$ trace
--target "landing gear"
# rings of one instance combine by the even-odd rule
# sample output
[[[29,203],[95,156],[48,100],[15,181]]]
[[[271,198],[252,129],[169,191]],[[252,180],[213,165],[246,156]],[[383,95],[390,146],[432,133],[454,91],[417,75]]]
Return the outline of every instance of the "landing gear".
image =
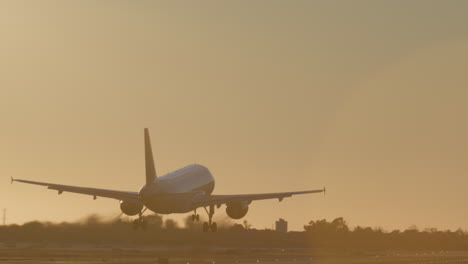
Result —
[[[214,213],[214,205],[211,205],[209,208],[209,212],[206,208],[206,207],[204,208],[208,215],[209,219],[209,221],[203,223],[203,232],[209,232],[207,231],[216,232],[217,230],[217,225],[214,221],[213,223],[212,220]]]
[[[136,218],[133,222],[133,229],[136,230],[139,228],[146,230],[147,228],[147,221],[143,218],[143,214],[146,210],[148,208],[146,208],[140,212],[138,216],[139,216],[137,220]]]
[[[199,215],[196,213],[196,210],[194,210],[194,213],[191,217],[191,218],[193,222],[197,221],[197,223],[200,219]]]
[[[208,222],[204,222],[203,225],[203,232],[207,232],[211,231],[212,232],[216,232],[217,230],[217,226],[216,222],[212,222],[210,225]]]
[[[143,229],[144,230],[148,229],[147,228],[147,220],[146,222],[143,218],[139,219],[141,218],[137,219],[136,218],[133,222],[133,229],[136,230],[139,228]]]

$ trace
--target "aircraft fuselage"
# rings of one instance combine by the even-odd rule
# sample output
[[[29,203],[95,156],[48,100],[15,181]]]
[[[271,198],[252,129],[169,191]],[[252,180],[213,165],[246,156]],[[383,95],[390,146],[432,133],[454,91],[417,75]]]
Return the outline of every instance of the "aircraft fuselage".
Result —
[[[192,164],[177,170],[156,178],[152,184],[143,186],[139,192],[142,198],[143,204],[152,211],[159,214],[184,213],[190,212],[194,209],[191,203],[193,196],[206,194],[210,195],[213,191],[215,186],[215,179],[207,168],[198,164]]]

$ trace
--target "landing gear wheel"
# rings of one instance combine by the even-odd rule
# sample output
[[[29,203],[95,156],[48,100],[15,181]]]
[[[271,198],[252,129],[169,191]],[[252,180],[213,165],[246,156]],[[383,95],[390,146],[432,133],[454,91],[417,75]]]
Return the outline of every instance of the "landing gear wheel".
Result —
[[[217,228],[217,224],[214,222],[212,222],[213,214],[214,216],[215,207],[214,205],[210,205],[209,207],[209,211],[205,206],[204,208],[208,215],[209,220],[208,221],[203,223],[203,232],[207,232],[211,230],[212,232],[216,232]],[[199,216],[197,215],[194,216],[196,217],[194,218],[199,219]]]
[[[147,223],[144,219],[143,217],[143,213],[147,210],[146,206],[143,210],[138,213],[138,219],[133,220],[132,225],[133,225],[133,229],[136,230],[140,227],[144,230],[147,228]]]
[[[196,210],[194,210],[194,212],[191,216],[191,218],[193,222],[201,220],[200,219],[200,218],[198,214],[197,215]]]
[[[191,218],[193,222],[197,221],[197,223],[200,219],[199,215],[197,214],[193,214],[191,217]]]
[[[213,222],[210,227],[210,229],[212,232],[216,232],[217,230],[217,226],[216,222]]]
[[[203,232],[208,232],[210,228],[210,227],[208,223],[209,222],[204,222],[203,225]]]
[[[132,225],[133,225],[133,229],[136,230],[139,228],[143,229],[141,230],[146,230],[148,226],[148,222],[143,218],[141,214],[140,214],[138,219],[133,220]]]

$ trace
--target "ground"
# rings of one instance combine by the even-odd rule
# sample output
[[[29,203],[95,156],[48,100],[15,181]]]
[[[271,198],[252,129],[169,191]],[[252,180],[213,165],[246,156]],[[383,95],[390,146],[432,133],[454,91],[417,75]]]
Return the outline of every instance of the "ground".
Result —
[[[331,264],[346,263],[407,263],[432,264],[443,263],[447,264],[456,263],[468,263],[468,252],[443,251],[437,252],[367,252],[351,251],[347,252],[322,250],[318,249],[313,250],[305,248],[224,248],[202,247],[193,246],[189,247],[135,246],[101,244],[97,245],[89,244],[59,244],[37,243],[2,243],[0,247],[0,263],[28,264],[70,263],[92,264],[105,263],[109,264],[118,263],[130,263],[134,264],[145,263],[167,263],[199,264],[240,263],[244,264],[255,263],[292,263],[296,264],[315,263]]]

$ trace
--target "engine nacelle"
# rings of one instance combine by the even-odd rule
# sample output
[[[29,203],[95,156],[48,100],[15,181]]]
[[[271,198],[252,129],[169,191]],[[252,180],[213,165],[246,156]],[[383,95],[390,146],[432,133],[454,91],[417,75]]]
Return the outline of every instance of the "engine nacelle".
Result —
[[[235,202],[227,204],[226,211],[227,214],[230,218],[235,219],[240,219],[244,217],[247,213],[249,208],[247,204],[239,202]]]
[[[120,207],[122,212],[127,215],[132,216],[139,214],[142,210],[143,209],[143,205],[142,203],[126,201],[120,201]]]

